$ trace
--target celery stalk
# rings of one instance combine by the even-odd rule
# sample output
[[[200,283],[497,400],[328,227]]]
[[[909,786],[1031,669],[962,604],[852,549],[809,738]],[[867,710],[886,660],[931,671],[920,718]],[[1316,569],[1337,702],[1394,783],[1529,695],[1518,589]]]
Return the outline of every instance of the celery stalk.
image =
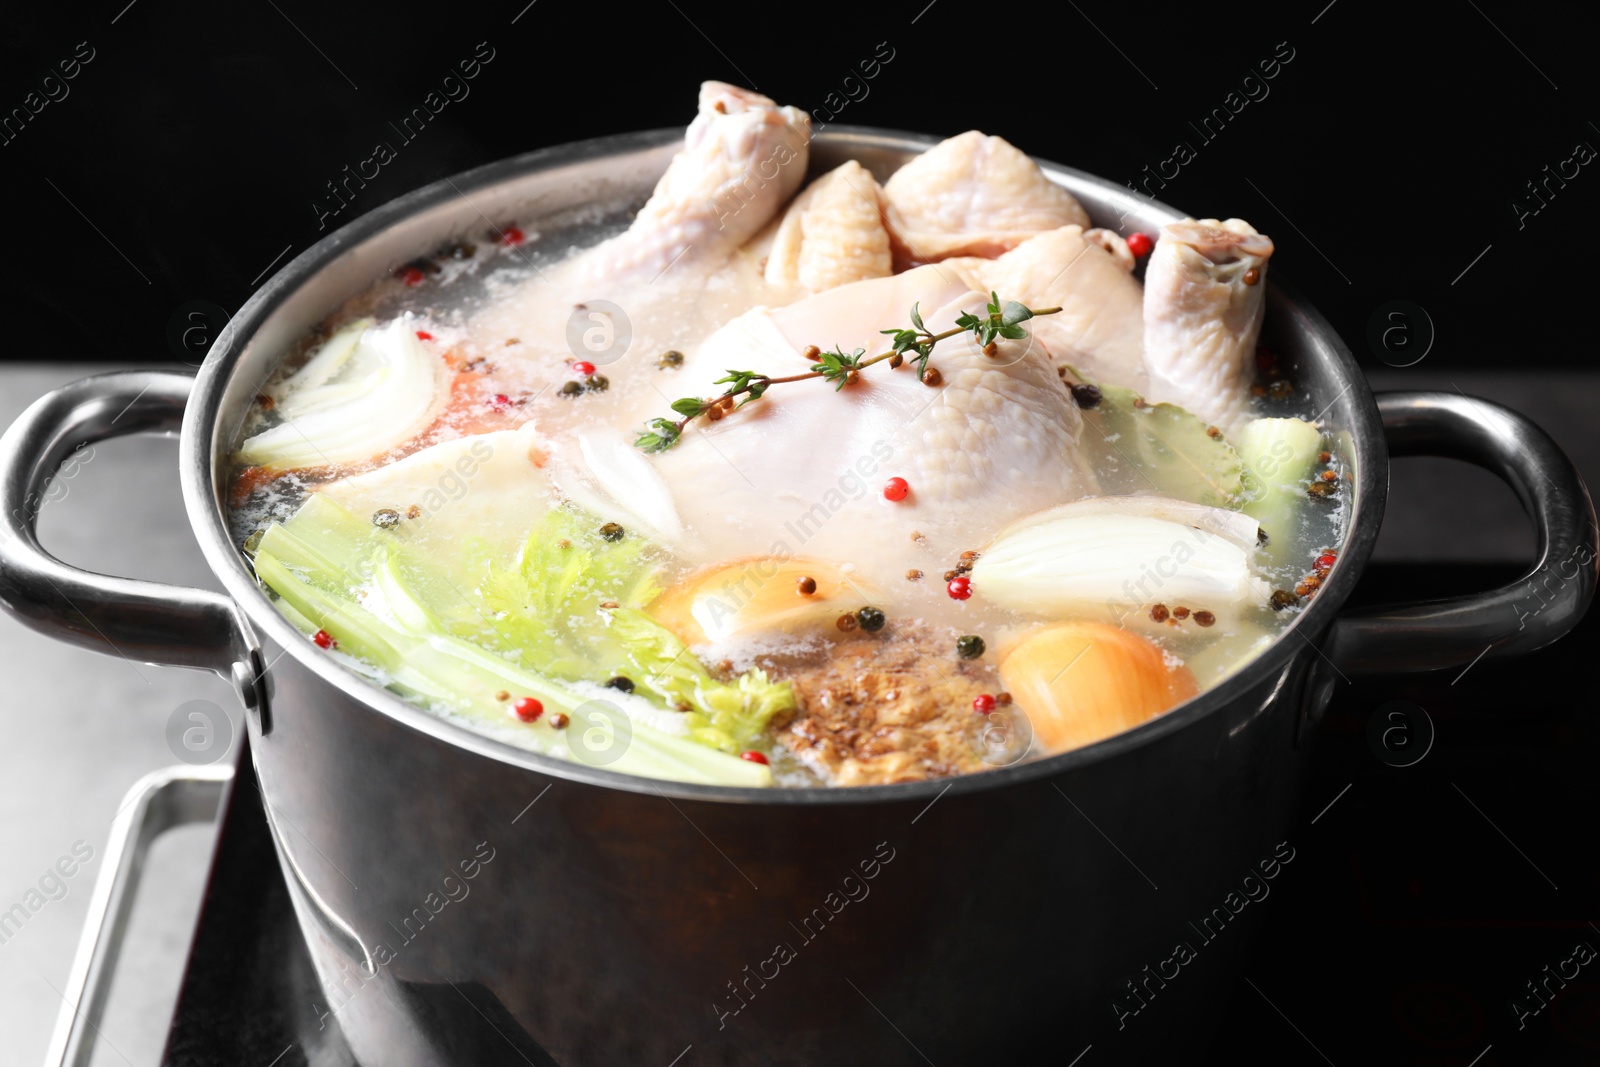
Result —
[[[314,495],[288,523],[270,526],[259,540],[254,561],[258,578],[281,598],[280,606],[297,627],[309,633],[322,628],[337,641],[339,650],[375,668],[401,694],[418,697],[514,734],[518,742],[537,751],[647,777],[721,785],[770,786],[770,768],[729,754],[748,730],[726,730],[772,716],[739,719],[748,704],[783,704],[758,686],[755,700],[735,707],[715,739],[694,736],[701,723],[686,715],[690,737],[668,733],[639,718],[650,709],[643,699],[529,668],[510,657],[521,650],[514,642],[489,650],[451,630],[499,632],[507,622],[521,622],[524,638],[540,636],[530,620],[499,620],[472,599],[477,593],[462,567],[431,560],[325,498]],[[613,760],[595,757],[577,733],[596,724],[617,721],[615,715],[626,716],[630,738]],[[510,724],[499,690],[538,698],[547,713],[532,724]],[[576,569],[563,565],[555,607],[563,607],[565,598],[590,589],[581,560]],[[613,661],[655,664],[664,647],[645,643],[633,657]],[[618,554],[614,573],[636,584],[641,580]],[[550,725],[555,711],[572,716],[571,734]],[[688,657],[708,688],[737,689],[713,681],[693,656]],[[593,717],[585,706],[602,699],[615,708]],[[612,646],[620,643],[600,622],[597,629]],[[460,600],[441,613],[439,600]],[[551,660],[536,650],[526,659]],[[597,745],[602,757],[610,754],[610,745]]]
[[[1307,421],[1296,418],[1261,418],[1250,422],[1236,435],[1235,444],[1246,466],[1251,497],[1241,510],[1259,521],[1268,538],[1265,552],[1273,562],[1282,563],[1281,552],[1294,541],[1293,529],[1305,507],[1308,486],[1323,440],[1321,431]]]

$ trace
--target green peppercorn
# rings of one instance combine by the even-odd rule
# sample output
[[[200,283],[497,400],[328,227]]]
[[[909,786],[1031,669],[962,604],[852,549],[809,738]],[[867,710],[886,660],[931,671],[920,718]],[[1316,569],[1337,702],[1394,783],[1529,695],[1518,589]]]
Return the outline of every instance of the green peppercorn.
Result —
[[[373,525],[383,529],[391,529],[399,525],[402,520],[401,515],[393,509],[383,508],[375,512],[372,517]]]
[[[588,390],[595,392],[605,392],[609,387],[609,379],[599,374],[590,376],[585,379],[585,385]]]
[[[567,381],[560,389],[558,395],[564,398],[575,398],[583,392],[583,387],[578,381]]]
[[[613,522],[608,522],[598,529],[600,534],[607,542],[616,542],[621,540],[625,534],[625,530],[620,524]]]
[[[982,637],[977,635],[965,635],[956,640],[956,649],[959,657],[963,659],[975,659],[981,657],[986,649],[986,644]]]
[[[612,688],[625,693],[632,693],[635,689],[635,685],[632,680],[624,676],[616,676],[604,683],[606,687]]]
[[[1274,611],[1280,611],[1293,606],[1297,603],[1299,598],[1293,593],[1282,589],[1274,591],[1271,595],[1270,604]]]
[[[860,609],[856,612],[856,619],[861,629],[867,632],[876,632],[882,629],[886,621],[886,616],[884,612],[874,607],[868,606]]]
[[[682,365],[684,361],[684,357],[682,353],[676,350],[668,350],[658,359],[658,367],[662,369],[677,367]]]

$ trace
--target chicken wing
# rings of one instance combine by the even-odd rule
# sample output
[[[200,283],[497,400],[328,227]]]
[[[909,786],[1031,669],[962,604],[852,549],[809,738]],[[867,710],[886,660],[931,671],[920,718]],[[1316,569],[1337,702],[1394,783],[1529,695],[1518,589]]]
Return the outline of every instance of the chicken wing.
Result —
[[[1255,349],[1264,311],[1265,274],[1274,243],[1242,220],[1190,219],[1163,227],[1147,267],[1143,316],[1148,399],[1177,404],[1226,432],[1238,425],[1248,413]]]
[[[853,159],[813,182],[794,200],[779,223],[768,256],[764,277],[771,285],[800,286],[814,294],[846,283],[887,276],[893,271],[889,236],[883,221],[883,192],[873,175]]]
[[[584,255],[582,274],[593,281],[640,275],[648,279],[679,262],[716,262],[761,230],[800,186],[808,160],[809,117],[797,108],[779,107],[768,97],[720,82],[708,81],[701,86],[698,114],[686,131],[684,144],[627,231]]]
[[[1068,225],[1090,226],[1088,215],[1068,191],[1051,182],[1028,156],[1001,138],[971,131],[941,142],[903,166],[885,184],[888,226],[895,243],[896,259],[903,264],[925,263],[962,255],[992,257],[1012,248],[1036,234]]]

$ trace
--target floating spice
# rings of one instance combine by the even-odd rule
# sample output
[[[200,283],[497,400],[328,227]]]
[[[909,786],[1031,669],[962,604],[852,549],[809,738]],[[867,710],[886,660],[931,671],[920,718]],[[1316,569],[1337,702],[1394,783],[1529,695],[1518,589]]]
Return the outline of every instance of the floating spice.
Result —
[[[856,618],[861,630],[868,632],[876,632],[882,629],[886,621],[886,614],[876,607],[866,606],[856,611]]]
[[[1092,384],[1081,383],[1072,385],[1070,391],[1075,402],[1081,409],[1091,409],[1097,406],[1103,398],[1103,394],[1099,387]]]

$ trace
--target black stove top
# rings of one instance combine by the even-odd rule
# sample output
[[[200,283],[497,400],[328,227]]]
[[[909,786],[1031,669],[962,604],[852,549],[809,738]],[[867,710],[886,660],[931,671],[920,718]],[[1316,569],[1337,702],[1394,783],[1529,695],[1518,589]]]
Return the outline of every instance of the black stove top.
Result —
[[[1303,806],[1292,837],[1296,863],[1261,903],[1263,928],[1209,1055],[1194,1057],[1202,1063],[1457,1065],[1463,1067],[1595,1065],[1600,1057],[1600,930],[1588,917],[1599,917],[1600,863],[1583,815],[1600,810],[1600,782],[1591,765],[1600,748],[1600,721],[1586,680],[1600,623],[1592,613],[1574,634],[1533,658],[1422,677],[1377,678],[1340,686],[1318,736]],[[172,1067],[226,1064],[339,1067],[355,1063],[322,1003],[268,835],[256,782],[245,760],[231,795],[164,1062]],[[1378,565],[1369,569],[1356,602],[1396,601],[1482,589],[1517,577],[1515,567]],[[1112,1042],[1087,1050],[1078,1067],[1118,1062]],[[1160,1026],[1161,1003],[1153,1000],[1144,1015]]]

